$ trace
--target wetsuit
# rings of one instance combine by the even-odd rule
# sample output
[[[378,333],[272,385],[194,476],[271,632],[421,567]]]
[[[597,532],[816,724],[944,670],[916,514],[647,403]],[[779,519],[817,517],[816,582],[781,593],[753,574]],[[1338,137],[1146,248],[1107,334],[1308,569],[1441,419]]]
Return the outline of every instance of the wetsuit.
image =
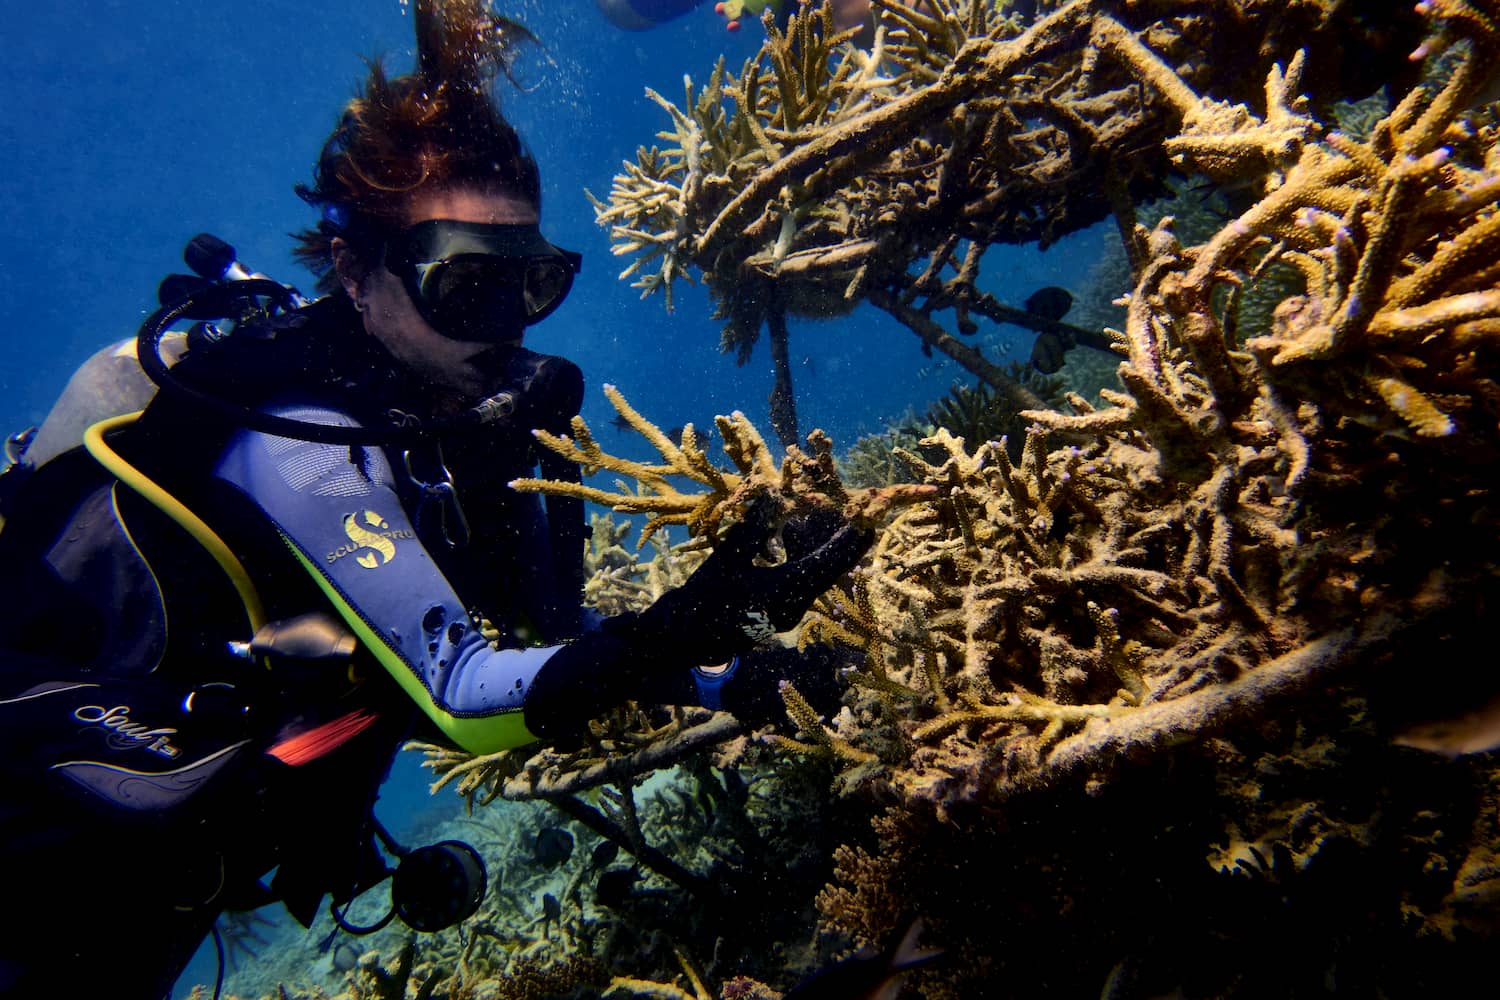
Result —
[[[280,899],[306,924],[326,894],[343,901],[384,874],[371,840],[370,809],[397,746],[429,722],[469,749],[495,749],[529,742],[514,681],[532,676],[547,651],[489,648],[469,611],[483,615],[517,646],[527,640],[572,638],[580,630],[581,506],[515,494],[503,482],[535,469],[527,428],[501,427],[465,438],[416,440],[397,450],[316,445],[244,430],[161,396],[117,444],[120,451],[229,540],[259,586],[271,620],[324,608],[355,624],[364,645],[356,665],[280,663],[269,670],[231,654],[228,641],[249,639],[245,613],[223,574],[182,530],[79,451],[53,458],[8,506],[0,543],[1,722],[8,726],[6,792],[0,804],[0,846],[12,864],[26,865],[37,889],[13,900],[0,933],[0,994],[24,996],[68,962],[86,959],[120,995],[161,996],[220,911]],[[308,310],[297,330],[183,363],[184,376],[255,407],[344,425],[407,405],[420,392],[357,326],[352,310],[335,298]],[[572,364],[516,348],[495,361],[496,382],[546,375],[530,413],[537,424],[561,431],[581,400],[582,378]],[[510,697],[491,698],[502,661]],[[456,481],[451,495],[432,488],[450,472]]]
[[[535,463],[528,427],[508,425],[385,448],[316,444],[234,426],[161,396],[120,443],[120,450],[220,531],[260,585],[271,621],[321,607],[340,617],[361,641],[363,665],[278,663],[269,670],[231,655],[227,640],[246,637],[245,614],[223,574],[174,523],[77,454],[59,457],[35,475],[53,477],[6,511],[0,558],[9,600],[0,609],[6,668],[0,674],[0,720],[28,753],[9,762],[0,826],[6,857],[33,870],[40,890],[9,913],[27,918],[0,930],[0,991],[21,995],[52,980],[60,963],[86,959],[122,996],[163,994],[219,912],[281,899],[301,922],[310,922],[325,894],[344,902],[385,873],[370,836],[373,800],[399,742],[425,727],[474,753],[567,736],[603,708],[628,698],[718,706],[726,690],[692,669],[747,647],[736,620],[741,560],[696,576],[699,594],[586,630],[579,611],[583,519],[576,501],[544,504],[504,486]],[[183,376],[266,412],[319,424],[348,426],[414,411],[420,392],[362,330],[346,302],[333,298],[304,311],[299,324],[237,351],[191,356],[178,366]],[[491,359],[497,384],[519,386],[525,424],[561,430],[580,405],[582,382],[575,365],[515,348]],[[785,625],[832,577],[822,572],[815,584],[769,577],[752,603]],[[481,616],[507,639],[496,649],[479,633]],[[846,545],[833,559],[839,572],[858,552]],[[746,710],[768,700],[765,690],[742,698]]]

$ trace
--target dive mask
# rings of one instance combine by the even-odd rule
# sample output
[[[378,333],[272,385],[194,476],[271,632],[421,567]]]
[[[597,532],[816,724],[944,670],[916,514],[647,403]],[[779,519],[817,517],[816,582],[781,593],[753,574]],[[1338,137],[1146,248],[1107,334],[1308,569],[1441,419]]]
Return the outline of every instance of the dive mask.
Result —
[[[384,252],[384,267],[400,278],[418,312],[436,331],[454,340],[496,343],[520,339],[524,327],[538,322],[552,313],[563,302],[581,265],[581,255],[552,245],[534,224],[487,224],[438,219],[420,222],[387,239]]]

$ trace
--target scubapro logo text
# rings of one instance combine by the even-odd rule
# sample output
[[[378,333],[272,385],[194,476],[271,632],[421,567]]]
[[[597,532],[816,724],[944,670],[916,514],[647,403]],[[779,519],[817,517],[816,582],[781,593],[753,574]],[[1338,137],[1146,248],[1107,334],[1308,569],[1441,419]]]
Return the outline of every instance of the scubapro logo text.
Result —
[[[396,557],[396,539],[411,539],[416,536],[410,531],[402,529],[391,529],[387,520],[374,510],[364,510],[344,516],[343,525],[344,535],[350,539],[350,544],[342,545],[327,553],[325,558],[329,565],[346,556],[354,555],[357,564],[368,569],[373,569],[388,563]]]

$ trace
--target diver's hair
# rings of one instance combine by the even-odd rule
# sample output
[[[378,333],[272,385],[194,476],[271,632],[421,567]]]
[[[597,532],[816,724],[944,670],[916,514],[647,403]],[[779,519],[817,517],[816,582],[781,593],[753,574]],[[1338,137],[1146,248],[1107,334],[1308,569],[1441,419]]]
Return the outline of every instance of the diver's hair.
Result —
[[[416,0],[414,13],[418,59],[417,73],[389,78],[379,58],[370,61],[368,78],[322,149],[311,185],[297,184],[296,193],[323,213],[320,223],[295,235],[294,256],[318,276],[318,290],[331,293],[339,285],[332,265],[332,240],[346,239],[361,265],[370,266],[384,236],[396,228],[410,199],[419,192],[461,184],[522,197],[540,208],[541,192],[539,169],[521,137],[501,112],[491,86],[499,73],[511,78],[511,67],[521,43],[537,41],[525,26],[491,12],[487,0]]]

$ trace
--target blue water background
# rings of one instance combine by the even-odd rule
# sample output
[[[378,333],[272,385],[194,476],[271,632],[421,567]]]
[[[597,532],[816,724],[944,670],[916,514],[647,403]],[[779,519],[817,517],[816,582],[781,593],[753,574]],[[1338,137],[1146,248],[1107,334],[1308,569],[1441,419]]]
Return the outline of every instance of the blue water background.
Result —
[[[383,53],[398,73],[413,65],[410,11],[396,0],[267,0],[238,4],[128,0],[55,0],[45,4],[11,5],[0,72],[0,347],[0,429],[7,433],[41,421],[74,367],[105,343],[129,336],[154,306],[155,285],[169,271],[182,270],[181,247],[195,232],[210,231],[234,244],[247,265],[309,290],[312,280],[291,261],[289,233],[313,223],[315,215],[293,194],[364,70],[363,56]],[[735,71],[760,43],[757,25],[729,35],[709,5],[651,33],[627,34],[608,24],[589,0],[523,0],[499,5],[537,32],[546,47],[523,62],[527,93],[505,92],[505,106],[532,146],[545,180],[544,228],[557,244],[583,252],[585,265],[567,306],[528,336],[530,347],[577,360],[590,382],[584,413],[607,446],[645,458],[641,444],[607,426],[613,414],[598,387],[614,382],[640,410],[664,428],[742,409],[771,437],[766,405],[772,377],[764,343],[742,369],[719,351],[719,328],[702,287],[678,287],[674,314],[616,279],[626,260],[612,256],[583,189],[605,198],[620,164],[669,123],[643,93],[646,86],[680,102],[685,73],[703,81],[721,51]],[[793,321],[791,347],[801,428],[824,427],[842,449],[913,404],[922,409],[963,373],[922,356],[914,336],[870,309],[836,321]],[[984,286],[1003,301],[1018,303],[1042,284],[1077,286],[1093,256],[1087,241],[1041,254],[1027,247],[991,251]],[[425,802],[425,787],[403,761],[405,779],[387,791],[383,811],[393,824]],[[985,337],[1024,359],[1032,337],[1026,331],[987,331]]]

